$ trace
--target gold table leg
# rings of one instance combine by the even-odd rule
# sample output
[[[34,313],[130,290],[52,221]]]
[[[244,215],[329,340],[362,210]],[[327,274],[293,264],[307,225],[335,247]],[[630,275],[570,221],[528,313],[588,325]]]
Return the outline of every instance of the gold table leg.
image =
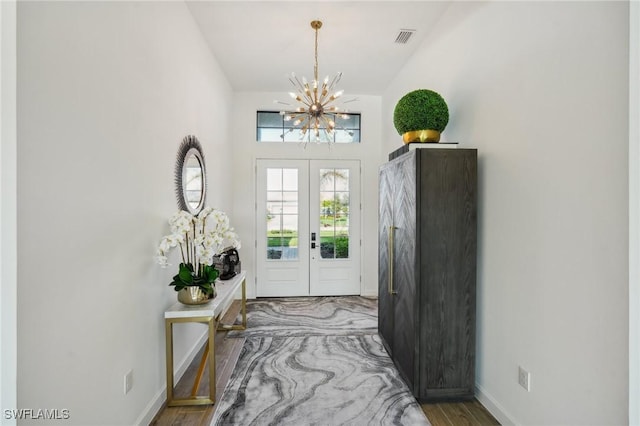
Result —
[[[209,356],[209,345],[207,344],[203,353],[199,367],[192,389],[191,396],[196,397],[206,365],[208,354]]]
[[[216,319],[212,318],[209,327],[209,338],[208,347],[210,355],[209,358],[209,376],[210,398],[211,403],[215,404],[216,398],[216,367],[215,344],[215,337],[217,325]]]
[[[166,344],[167,396],[167,406],[203,405],[208,404],[215,404],[216,388],[215,337],[217,322],[216,318],[210,317],[197,317],[193,318],[179,318],[165,319]],[[173,345],[172,332],[173,324],[177,322],[183,323],[188,322],[195,322],[206,323],[208,326],[208,343],[203,356],[198,374],[190,397],[186,398],[174,398],[173,365]],[[204,372],[204,368],[207,357],[209,362],[209,377],[210,389],[209,396],[196,396],[197,391],[202,376]]]
[[[167,404],[169,405],[173,400],[173,347],[172,334],[173,322],[169,320],[165,320],[166,348],[166,371],[167,393]]]
[[[242,323],[240,324],[235,324],[231,325],[221,324],[218,325],[218,330],[222,331],[239,330],[246,330],[247,324],[246,301],[246,279],[243,279],[242,284],[242,297],[241,301]]]

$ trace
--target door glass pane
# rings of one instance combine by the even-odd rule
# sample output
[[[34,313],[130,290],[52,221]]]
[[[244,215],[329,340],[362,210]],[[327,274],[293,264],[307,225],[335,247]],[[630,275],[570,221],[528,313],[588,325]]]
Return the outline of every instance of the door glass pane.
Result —
[[[266,203],[267,215],[267,249],[266,258],[272,260],[298,260],[298,231],[299,227],[298,216],[298,170],[290,168],[267,168],[267,199]]]
[[[320,169],[320,215],[319,219],[321,259],[344,259],[349,258],[349,210],[350,206],[349,193],[349,169]]]
[[[283,177],[283,189],[287,191],[298,191],[298,169],[282,169]]]

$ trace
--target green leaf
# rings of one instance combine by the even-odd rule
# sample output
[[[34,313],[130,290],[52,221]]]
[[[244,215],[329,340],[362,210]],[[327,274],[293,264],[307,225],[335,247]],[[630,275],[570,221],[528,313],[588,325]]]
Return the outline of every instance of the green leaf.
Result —
[[[177,292],[183,289],[188,286],[181,283],[177,284],[176,283],[174,290]]]
[[[211,283],[215,282],[219,275],[219,273],[217,269],[211,266],[207,266],[205,269],[205,272],[207,276],[208,282]]]
[[[179,274],[178,274],[180,281],[188,285],[192,283],[193,281],[192,269],[191,267],[191,271],[186,265],[182,264],[180,266]],[[190,266],[192,265],[187,265]]]
[[[211,284],[209,283],[207,283],[200,286],[200,287],[206,294],[211,295],[213,294],[213,288]]]

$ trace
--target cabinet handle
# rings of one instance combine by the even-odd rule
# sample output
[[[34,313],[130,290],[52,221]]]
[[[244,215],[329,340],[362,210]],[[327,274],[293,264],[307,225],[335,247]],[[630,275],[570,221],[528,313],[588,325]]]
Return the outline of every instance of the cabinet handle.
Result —
[[[393,279],[394,273],[393,275],[394,253],[394,233],[395,227],[390,225],[388,235],[389,240],[388,244],[389,250],[389,266],[388,268],[389,272],[388,287],[388,291],[390,295],[397,294],[393,287]]]

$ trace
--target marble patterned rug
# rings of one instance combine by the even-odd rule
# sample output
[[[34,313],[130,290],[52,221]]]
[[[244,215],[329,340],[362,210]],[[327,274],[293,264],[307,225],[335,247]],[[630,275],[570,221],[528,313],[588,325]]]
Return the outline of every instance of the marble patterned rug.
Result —
[[[384,348],[377,333],[377,299],[354,296],[263,299],[252,300],[247,303],[247,331],[229,332],[228,337],[247,337],[236,366],[215,411],[212,425],[416,425],[430,425],[421,408],[400,376]]]
[[[342,296],[338,297],[312,297],[256,299],[247,301],[247,331],[230,331],[227,337],[289,336],[328,335],[348,335],[371,334],[377,333],[377,299],[358,296]]]
[[[216,409],[212,425],[430,425],[419,405],[399,375],[376,334],[362,334],[355,336],[335,336],[255,337],[247,339],[233,374]]]

